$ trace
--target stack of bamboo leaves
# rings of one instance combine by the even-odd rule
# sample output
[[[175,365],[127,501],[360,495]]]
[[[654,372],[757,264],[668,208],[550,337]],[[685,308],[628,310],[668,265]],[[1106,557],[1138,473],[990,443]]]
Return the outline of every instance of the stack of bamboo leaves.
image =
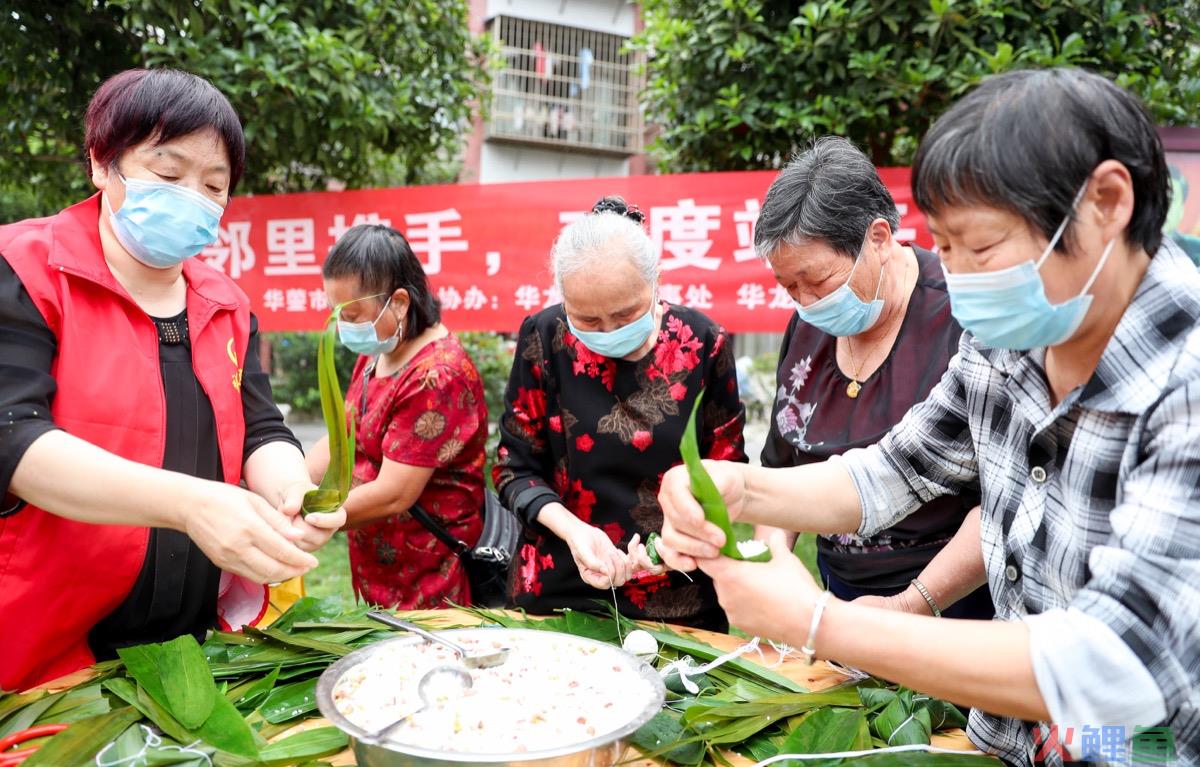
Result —
[[[334,661],[361,646],[395,635],[365,618],[366,608],[344,611],[337,603],[302,599],[269,628],[235,633],[213,632],[201,648],[191,636],[122,650],[119,659],[95,665],[93,678],[68,690],[0,695],[0,737],[40,724],[68,723],[68,729],[43,741],[24,767],[68,767],[130,763],[189,767],[315,767],[347,746],[347,736],[331,726],[315,726],[281,737],[306,720],[317,718],[315,690],[318,675]],[[815,694],[763,665],[737,658],[693,679],[700,692],[688,694],[677,675],[667,677],[668,699],[663,711],[637,733],[633,742],[649,756],[687,766],[728,764],[724,753],[733,750],[757,761],[781,753],[823,753],[929,741],[931,732],[964,725],[961,714],[950,705],[870,680]],[[468,608],[482,623],[562,632],[618,644],[619,636],[638,627],[627,619],[569,611],[545,620]],[[655,663],[660,667],[685,657],[702,664],[723,654],[718,649],[663,627],[646,627],[661,646]],[[996,762],[982,757],[912,754],[870,756],[870,765],[922,764],[972,767]]]

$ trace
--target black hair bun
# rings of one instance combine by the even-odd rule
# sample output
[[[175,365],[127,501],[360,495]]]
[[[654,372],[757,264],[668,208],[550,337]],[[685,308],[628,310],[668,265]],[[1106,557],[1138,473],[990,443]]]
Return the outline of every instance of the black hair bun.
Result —
[[[614,195],[602,198],[593,205],[591,214],[612,213],[623,216],[639,224],[644,223],[645,215],[637,206],[627,203],[622,197]]]

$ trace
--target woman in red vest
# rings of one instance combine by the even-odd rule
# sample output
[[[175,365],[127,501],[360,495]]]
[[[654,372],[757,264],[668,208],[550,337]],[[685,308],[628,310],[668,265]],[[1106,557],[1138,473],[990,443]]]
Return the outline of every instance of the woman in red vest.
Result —
[[[303,493],[312,487],[298,443],[284,424],[256,355],[257,325],[247,298],[230,278],[193,257],[217,238],[220,217],[244,169],[244,140],[239,120],[228,100],[203,78],[173,70],[130,70],[105,81],[93,98],[86,115],[86,164],[98,194],[51,217],[0,226],[0,570],[0,689],[27,688],[113,655],[118,647],[257,621],[265,607],[266,584],[299,576],[317,564],[311,553],[346,521],[342,512],[304,520],[298,513]]]

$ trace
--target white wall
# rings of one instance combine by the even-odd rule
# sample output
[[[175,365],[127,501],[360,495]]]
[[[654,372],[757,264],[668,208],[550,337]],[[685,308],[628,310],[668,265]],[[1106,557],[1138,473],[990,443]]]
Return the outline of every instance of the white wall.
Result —
[[[487,0],[487,18],[490,19],[498,15],[514,16],[530,20],[566,25],[626,36],[633,36],[635,29],[635,6],[627,0]]]
[[[517,181],[619,176],[629,175],[629,159],[550,150],[532,147],[488,141],[483,144],[479,179],[480,183],[496,183]]]

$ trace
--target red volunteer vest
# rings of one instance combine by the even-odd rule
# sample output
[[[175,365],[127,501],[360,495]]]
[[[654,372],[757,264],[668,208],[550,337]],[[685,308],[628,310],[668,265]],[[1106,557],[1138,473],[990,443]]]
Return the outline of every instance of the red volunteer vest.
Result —
[[[104,259],[99,236],[100,196],[96,195],[53,216],[0,227],[0,254],[15,270],[58,342],[52,373],[58,385],[50,410],[55,423],[67,432],[122,457],[152,466],[163,465],[166,411],[155,324],[113,277]],[[149,535],[148,527],[85,524],[30,506],[0,520],[0,689],[17,690],[40,684],[95,662],[87,643],[88,631],[127,597],[143,566]],[[194,258],[182,267],[188,289],[186,301],[194,370],[213,407],[225,482],[236,483],[241,479],[245,426],[240,386],[250,327],[249,300],[229,278]],[[256,587],[265,604],[265,587]],[[72,481],[68,471],[61,481]]]

